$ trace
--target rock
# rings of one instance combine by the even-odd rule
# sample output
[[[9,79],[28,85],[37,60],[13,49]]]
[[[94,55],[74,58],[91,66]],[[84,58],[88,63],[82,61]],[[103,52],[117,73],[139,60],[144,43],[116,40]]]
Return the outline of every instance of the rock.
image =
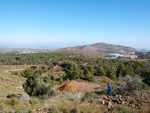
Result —
[[[103,105],[105,105],[105,100],[101,99],[99,99],[98,102],[99,103]]]
[[[19,98],[22,103],[28,103],[30,99],[30,97],[27,93],[23,93],[25,94],[22,94]]]
[[[124,105],[125,103],[125,101],[121,101],[123,102],[120,104]]]
[[[131,107],[137,109],[141,109],[141,108],[146,106],[150,108],[150,99],[149,101],[148,96],[150,96],[150,95],[146,94],[142,97],[144,98],[139,98],[142,96],[140,95],[130,95],[122,96],[120,95],[109,98],[106,97],[102,99],[99,99],[98,102],[103,105],[107,105],[110,110],[111,106],[112,108],[114,104],[119,104]]]
[[[77,92],[79,93],[71,94],[70,95],[71,100],[75,101],[79,101],[83,96],[81,92]]]
[[[112,107],[112,102],[110,100],[108,103],[108,108],[111,109]]]

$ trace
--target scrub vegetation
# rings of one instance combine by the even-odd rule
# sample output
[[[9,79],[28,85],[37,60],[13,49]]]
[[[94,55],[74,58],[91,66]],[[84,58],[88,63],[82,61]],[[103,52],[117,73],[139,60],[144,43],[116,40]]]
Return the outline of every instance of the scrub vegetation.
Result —
[[[89,58],[79,54],[63,53],[37,53],[33,54],[2,54],[0,57],[0,62],[1,66],[11,66],[28,65],[26,69],[19,71],[6,72],[5,69],[0,71],[0,101],[1,99],[0,108],[0,112],[23,112],[28,113],[35,112],[66,113],[96,113],[113,112],[115,113],[120,112],[126,113],[130,112],[137,113],[144,113],[149,112],[149,102],[146,106],[143,102],[144,110],[143,107],[137,109],[134,107],[120,104],[116,104],[111,107],[100,104],[98,101],[106,97],[107,91],[107,82],[111,83],[114,87],[113,96],[119,95],[123,96],[136,95],[135,97],[139,98],[141,94],[146,96],[142,98],[146,99],[150,99],[146,95],[149,95],[150,87],[150,62],[128,61],[116,59]]]

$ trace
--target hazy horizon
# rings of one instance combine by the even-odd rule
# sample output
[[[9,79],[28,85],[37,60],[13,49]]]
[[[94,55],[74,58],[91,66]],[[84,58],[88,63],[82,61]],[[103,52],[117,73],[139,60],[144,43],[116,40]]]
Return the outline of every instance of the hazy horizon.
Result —
[[[15,46],[17,45],[12,46],[14,45],[10,46],[6,46],[8,45],[2,46],[0,46],[0,48],[16,48],[29,49],[55,49],[53,50],[58,49],[70,47],[80,46],[89,45],[95,44],[97,43],[92,43],[90,44],[81,44],[66,46],[53,46],[51,45],[47,46],[49,45],[42,46],[44,45],[40,45],[34,46],[36,45],[32,46],[34,45],[21,46],[23,45]],[[146,50],[150,50],[150,48],[136,48],[134,49],[140,50],[145,49]],[[123,45],[117,44],[113,44],[114,45],[118,45],[123,46],[130,47],[134,48],[135,47]],[[104,43],[106,42],[97,42],[100,43]],[[107,44],[111,44],[113,43],[105,43]]]
[[[36,48],[55,49],[92,44],[102,42],[110,44],[120,45],[127,46],[135,48],[145,49],[150,48],[150,6],[150,1],[148,0],[101,0],[55,0],[12,0],[0,0],[0,11],[1,15],[0,22],[0,47],[7,47],[30,48]]]

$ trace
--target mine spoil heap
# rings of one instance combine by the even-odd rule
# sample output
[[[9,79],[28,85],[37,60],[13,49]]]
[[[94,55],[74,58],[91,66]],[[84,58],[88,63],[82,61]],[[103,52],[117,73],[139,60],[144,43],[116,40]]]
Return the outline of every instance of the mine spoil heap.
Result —
[[[109,109],[113,107],[115,105],[119,104],[131,107],[135,109],[141,109],[142,107],[146,107],[150,108],[150,92],[146,92],[148,93],[141,93],[138,95],[132,94],[124,96],[118,95],[117,95],[113,97],[106,98],[106,97],[102,99],[99,99],[97,102],[100,104],[108,106]]]

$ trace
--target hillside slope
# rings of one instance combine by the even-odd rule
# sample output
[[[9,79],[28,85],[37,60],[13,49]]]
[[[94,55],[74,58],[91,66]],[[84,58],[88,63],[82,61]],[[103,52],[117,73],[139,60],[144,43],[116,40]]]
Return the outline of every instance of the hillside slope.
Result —
[[[57,52],[72,52],[86,54],[98,55],[102,55],[102,56],[107,54],[110,53],[125,53],[136,52],[137,50],[131,47],[121,46],[122,45],[117,45],[102,43],[95,43],[97,44],[87,45],[82,46],[70,47],[57,50]]]

